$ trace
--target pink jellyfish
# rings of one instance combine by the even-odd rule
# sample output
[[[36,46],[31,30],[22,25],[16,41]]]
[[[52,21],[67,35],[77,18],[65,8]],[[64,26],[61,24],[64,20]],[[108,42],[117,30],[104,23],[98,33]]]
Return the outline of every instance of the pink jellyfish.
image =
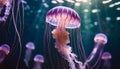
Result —
[[[28,42],[26,45],[27,51],[26,49],[24,61],[27,67],[29,65],[30,57],[31,59],[32,52],[35,48],[35,46],[33,42]]]
[[[83,68],[84,69],[85,69],[86,65],[90,62],[96,57],[97,53],[99,54],[98,59],[93,66],[94,67],[100,59],[99,59],[101,56],[102,51],[103,53],[104,46],[107,42],[107,36],[106,35],[102,33],[99,33],[95,35],[94,39],[95,45],[90,55],[86,60],[84,63]]]
[[[44,63],[44,57],[42,55],[36,54],[38,55],[35,55],[34,59],[35,65],[34,63],[34,68],[32,69],[42,69],[42,68],[41,64]]]
[[[102,55],[101,59],[104,60],[103,69],[110,69],[111,63],[110,65],[110,60],[112,57],[110,53],[108,52],[104,52]]]
[[[70,43],[69,36],[69,32],[66,31],[66,27],[68,29],[75,29],[80,27],[80,18],[76,11],[73,10],[73,9],[66,7],[62,6],[58,6],[54,8],[53,8],[50,10],[48,12],[46,16],[46,22],[51,25],[55,26],[55,28],[52,32],[53,38],[54,38],[56,42],[55,43],[55,47],[64,59],[68,61],[70,69],[76,69],[75,63],[74,62],[81,64],[80,63],[79,61],[78,63],[76,59],[77,55],[73,53],[72,54],[72,50],[71,46],[67,45]]]
[[[0,46],[0,64],[2,62],[9,53],[10,52],[10,48],[9,45],[5,44],[4,44]]]

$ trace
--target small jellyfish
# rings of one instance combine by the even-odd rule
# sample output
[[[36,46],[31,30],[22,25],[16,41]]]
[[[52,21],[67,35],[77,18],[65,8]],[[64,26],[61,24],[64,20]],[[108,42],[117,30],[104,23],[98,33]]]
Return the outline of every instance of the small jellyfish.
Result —
[[[102,33],[99,33],[95,35],[94,40],[95,44],[94,48],[92,52],[92,55],[95,56],[95,55],[99,50],[100,48],[100,51],[103,51],[104,46],[107,42],[107,36],[106,35]]]
[[[10,49],[9,45],[5,44],[4,44],[0,46],[0,63],[2,63],[2,62],[9,53],[10,51]]]
[[[72,54],[72,50],[71,46],[67,45],[70,43],[69,36],[69,32],[66,31],[66,27],[68,29],[75,29],[80,27],[80,18],[76,11],[75,11],[72,9],[68,7],[62,6],[58,6],[54,8],[53,8],[50,10],[48,12],[46,16],[46,21],[47,23],[56,27],[51,33],[52,33],[53,37],[54,38],[56,42],[55,43],[55,47],[64,59],[68,61],[69,63],[69,65],[70,69],[76,69],[76,67],[74,61],[77,63],[78,63],[76,59],[77,55],[73,53]]]
[[[102,51],[103,53],[104,46],[107,42],[107,36],[106,35],[102,33],[99,33],[95,35],[94,39],[95,45],[90,55],[86,60],[83,66],[83,69],[84,69],[86,65],[94,59],[98,52],[99,55],[98,58],[100,58]],[[96,63],[95,64],[100,60],[101,59],[97,59]],[[94,64],[93,67],[95,66]]]
[[[29,66],[29,62],[32,54],[32,52],[35,48],[35,46],[33,42],[29,42],[26,44],[26,48],[28,49],[26,49],[24,61],[27,67]]]
[[[110,65],[110,60],[112,57],[110,53],[108,52],[104,52],[102,55],[101,59],[104,60],[103,69],[110,69],[111,63]]]
[[[93,50],[92,53],[93,56],[97,53],[98,49],[103,50],[104,46],[107,42],[107,36],[106,35],[102,33],[99,33],[95,35],[94,39],[95,45]]]
[[[42,69],[42,65],[40,64],[44,63],[44,57],[41,55],[37,54],[34,58],[34,63],[35,61],[34,68],[32,69]]]
[[[107,36],[105,34],[101,33],[97,34],[96,35],[94,38],[94,42],[98,44],[103,44],[103,45],[107,43]]]

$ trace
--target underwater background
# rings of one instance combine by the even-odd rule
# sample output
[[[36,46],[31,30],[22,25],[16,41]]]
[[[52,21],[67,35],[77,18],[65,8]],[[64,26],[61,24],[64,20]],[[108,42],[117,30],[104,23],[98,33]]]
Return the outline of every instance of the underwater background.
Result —
[[[70,3],[66,1],[63,3],[52,4],[51,1],[52,0],[41,1],[43,0],[24,0],[28,3],[25,3],[21,2],[19,8],[19,13],[17,17],[16,15],[17,11],[16,9],[18,8],[14,8],[15,11],[14,12],[17,20],[16,21],[16,25],[20,34],[20,35],[22,46],[21,50],[22,48],[21,56],[18,67],[18,69],[33,69],[34,63],[33,59],[36,54],[40,54],[44,56],[46,56],[48,56],[43,53],[48,50],[46,49],[48,48],[44,47],[45,40],[44,42],[45,35],[46,19],[46,15],[49,10],[54,7],[59,6],[64,6],[69,7],[75,10],[79,15],[81,19],[81,27],[80,27],[82,35],[82,39],[86,54],[89,55],[92,50],[94,46],[94,38],[95,34],[102,32],[102,33],[106,34],[108,38],[108,42],[105,46],[105,51],[106,51],[110,52],[112,56],[111,63],[111,69],[120,69],[120,26],[120,4],[117,5],[113,7],[110,7],[110,5],[120,1],[118,0],[113,0],[109,3],[105,4],[101,3],[105,0],[88,0],[91,2],[90,5],[86,2],[87,3],[81,2],[79,7],[74,5],[76,4]],[[10,51],[9,55],[7,55],[5,59],[0,65],[0,69],[16,69],[16,67],[20,53],[20,47],[18,39],[15,28],[13,22],[12,18],[12,14],[10,14],[6,22],[0,24],[0,45],[5,44],[11,45],[10,46]],[[60,67],[63,66],[66,64],[61,62],[62,60],[65,62],[66,62],[59,54],[54,47],[54,40],[51,41],[53,44],[50,45],[52,59],[48,61],[52,62],[51,61],[53,62],[53,67],[51,67],[51,63],[49,66],[49,63],[43,64],[43,69],[69,69],[69,65],[65,65],[67,67]],[[35,45],[35,49],[32,54],[31,57],[29,64],[29,67],[26,67],[26,66],[23,60],[24,60],[25,52],[26,48],[25,46],[27,42],[33,42]],[[15,5],[17,5],[17,2],[19,1],[15,1]],[[45,6],[43,2],[47,3],[47,7],[46,4]],[[49,55],[48,55],[49,58],[51,56]],[[49,35],[52,36],[52,35],[53,34]],[[60,60],[60,63],[57,62],[59,62]],[[102,68],[97,68],[100,69]]]

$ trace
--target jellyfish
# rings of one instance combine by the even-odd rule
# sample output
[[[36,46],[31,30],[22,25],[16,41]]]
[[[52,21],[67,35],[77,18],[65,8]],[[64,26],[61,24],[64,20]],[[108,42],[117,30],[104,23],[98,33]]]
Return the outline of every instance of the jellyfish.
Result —
[[[95,35],[94,39],[95,45],[90,55],[86,60],[84,63],[83,68],[84,69],[85,69],[86,65],[90,62],[96,57],[97,53],[99,54],[98,58],[95,64],[94,63],[93,67],[97,64],[100,59],[99,58],[100,58],[104,48],[104,46],[107,42],[107,36],[106,35],[102,33],[99,33]]]
[[[27,67],[29,66],[29,62],[32,54],[32,52],[35,48],[35,46],[33,42],[28,42],[26,45],[27,51],[26,49],[24,61]]]
[[[0,46],[0,63],[2,63],[6,56],[10,53],[10,49],[9,45],[5,44],[4,44]]]
[[[34,63],[34,68],[32,69],[42,69],[42,63],[44,63],[44,57],[42,55],[36,54],[38,55],[35,55],[34,59],[35,65]]]
[[[49,24],[53,26],[55,26],[55,30],[54,28],[51,33],[52,33],[53,40],[54,38],[55,40],[55,47],[60,54],[64,59],[68,61],[70,69],[76,69],[76,67],[75,63],[79,63],[77,64],[82,65],[82,63],[76,59],[77,57],[78,56],[74,53],[72,53],[72,48],[69,44],[68,46],[69,42],[70,44],[69,33],[66,29],[75,29],[80,28],[80,18],[77,12],[72,9],[68,7],[62,6],[58,6],[56,7],[55,7],[48,11],[47,15],[46,16],[46,22]]]
[[[104,60],[103,67],[103,69],[110,69],[111,63],[110,65],[110,60],[112,57],[110,53],[108,52],[104,52],[102,55],[101,59]]]

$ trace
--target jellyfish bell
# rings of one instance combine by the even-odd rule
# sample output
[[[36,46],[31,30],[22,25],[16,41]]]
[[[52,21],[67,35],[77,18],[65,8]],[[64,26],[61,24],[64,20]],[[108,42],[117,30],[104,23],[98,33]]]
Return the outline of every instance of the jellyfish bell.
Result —
[[[6,52],[4,53],[7,55],[8,55],[10,51],[10,49],[9,45],[5,44],[4,44],[0,47],[0,51]]]
[[[5,44],[4,44],[0,46],[0,64],[2,62],[9,53],[10,52],[10,48],[9,45]]]
[[[44,57],[41,55],[36,55],[34,58],[34,62],[40,63],[44,63]]]
[[[32,69],[42,69],[42,65],[40,64],[44,63],[44,57],[42,55],[38,54],[36,55],[35,55],[34,59],[33,59],[35,63],[34,66],[34,68]]]
[[[94,42],[97,43],[106,44],[107,42],[107,36],[105,34],[101,33],[97,34],[96,34],[94,38]]]
[[[81,27],[80,26],[80,18],[76,11],[75,11],[72,9],[68,7],[60,6],[56,6],[58,7],[53,8],[50,10],[48,12],[46,16],[46,22],[54,26],[66,28],[73,29]]]
[[[35,48],[35,46],[33,42],[29,42],[26,44],[26,48],[32,50],[36,49]]]
[[[110,59],[112,59],[112,55],[108,52],[104,52],[101,57],[102,60],[104,60],[103,67],[103,69],[110,69],[111,66]]]
[[[106,60],[110,60],[112,57],[110,53],[108,52],[104,52],[102,55],[101,59]]]

